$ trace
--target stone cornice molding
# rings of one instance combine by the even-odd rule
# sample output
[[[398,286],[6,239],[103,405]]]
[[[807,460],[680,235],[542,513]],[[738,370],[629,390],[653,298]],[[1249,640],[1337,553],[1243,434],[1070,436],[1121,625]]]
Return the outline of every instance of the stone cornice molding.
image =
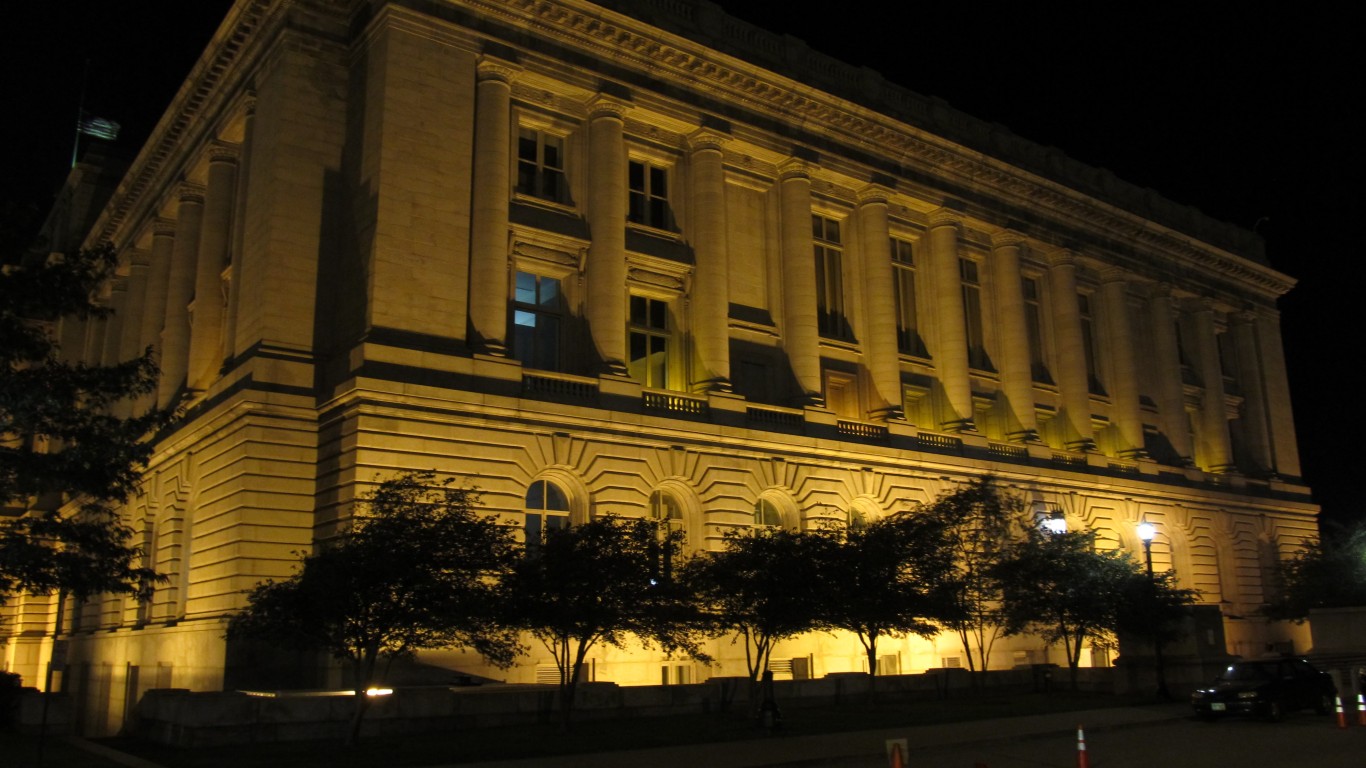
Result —
[[[856,192],[856,199],[859,206],[878,204],[884,205],[888,205],[894,191],[885,185],[873,183],[866,186],[860,189]]]
[[[478,83],[491,82],[501,82],[510,85],[517,74],[523,69],[515,63],[483,53],[476,64],[477,77]]]
[[[176,186],[175,195],[177,199],[181,204],[188,203],[202,205],[204,204],[206,189],[205,185],[193,182],[183,181]]]
[[[725,145],[731,141],[731,137],[714,129],[706,128],[701,128],[686,137],[687,146],[694,153],[710,151],[724,152]]]

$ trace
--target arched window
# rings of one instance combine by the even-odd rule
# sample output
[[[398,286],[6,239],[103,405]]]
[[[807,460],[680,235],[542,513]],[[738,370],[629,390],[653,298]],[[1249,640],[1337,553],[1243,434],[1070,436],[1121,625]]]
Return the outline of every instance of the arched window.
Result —
[[[760,498],[756,503],[754,511],[754,526],[765,528],[781,528],[784,524],[782,513],[778,506],[772,501],[766,498]]]
[[[856,507],[850,507],[848,514],[848,529],[855,532],[862,531],[868,528],[868,519],[861,510]]]
[[[568,498],[563,490],[553,482],[545,480],[537,480],[530,485],[525,500],[525,540],[528,546],[535,546],[543,540],[546,531],[568,528],[570,521],[570,508]]]
[[[682,510],[680,505],[674,497],[665,491],[654,491],[651,496],[649,502],[649,515],[651,519],[658,521],[667,525],[667,530],[683,530],[684,523]]]
[[[651,494],[649,501],[649,517],[656,522],[659,547],[655,556],[655,572],[651,579],[661,578],[667,581],[672,578],[673,561],[678,552],[678,547],[682,542],[670,536],[676,531],[684,532],[684,520],[681,506],[672,495],[664,491],[656,491]]]

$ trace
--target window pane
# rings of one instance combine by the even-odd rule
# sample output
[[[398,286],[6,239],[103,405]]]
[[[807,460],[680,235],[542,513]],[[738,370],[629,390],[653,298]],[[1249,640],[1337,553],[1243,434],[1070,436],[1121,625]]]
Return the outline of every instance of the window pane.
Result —
[[[644,326],[647,313],[645,297],[633,295],[629,298],[630,316],[630,323]]]
[[[539,305],[553,309],[558,309],[561,295],[560,288],[560,280],[554,278],[544,277],[539,277],[538,282]]]
[[[656,300],[648,300],[649,314],[649,325],[654,328],[660,330],[667,330],[667,305],[665,302]]]
[[[544,509],[544,491],[547,481],[539,480],[532,483],[528,490],[525,501],[525,507],[529,510],[540,510]]]
[[[566,494],[556,484],[546,481],[542,481],[546,489],[546,502],[545,509],[565,512],[569,512],[569,505]]]
[[[536,300],[536,276],[525,272],[516,272],[515,289],[515,301],[519,303],[528,304],[534,304]]]

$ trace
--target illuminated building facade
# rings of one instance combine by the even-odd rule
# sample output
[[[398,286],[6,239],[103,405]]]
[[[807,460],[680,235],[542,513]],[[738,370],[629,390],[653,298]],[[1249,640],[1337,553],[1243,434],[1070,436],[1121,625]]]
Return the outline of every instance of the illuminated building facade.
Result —
[[[127,703],[150,687],[218,688],[232,680],[222,628],[252,584],[291,573],[299,552],[332,533],[376,478],[418,468],[466,477],[483,490],[484,505],[533,532],[608,513],[669,519],[696,548],[719,548],[725,531],[755,525],[806,527],[897,513],[988,472],[1043,511],[1099,531],[1106,544],[1140,551],[1136,523],[1155,522],[1154,560],[1222,609],[1229,651],[1250,655],[1304,640],[1256,618],[1268,567],[1315,532],[1316,510],[1301,479],[1275,301],[1293,282],[1268,267],[1259,240],[1038,146],[692,0],[438,0],[239,0],[89,234],[125,255],[109,323],[62,328],[66,350],[108,363],[154,344],[163,368],[159,405],[188,398],[184,421],[160,437],[142,491],[126,508],[155,568],[171,577],[150,602],[95,600],[70,612],[70,682],[90,705],[91,721],[116,727]],[[742,670],[738,647],[719,640],[712,670],[638,651],[596,653],[593,675],[622,683],[688,682]],[[5,666],[38,681],[51,648],[52,600],[16,599],[9,606]],[[780,645],[781,670],[798,676],[862,670],[863,652],[854,639],[821,634]],[[885,642],[883,672],[958,665],[957,638]],[[993,667],[1045,659],[1038,640],[999,643]],[[476,658],[447,652],[424,660],[479,672]],[[535,682],[547,656],[498,677]]]

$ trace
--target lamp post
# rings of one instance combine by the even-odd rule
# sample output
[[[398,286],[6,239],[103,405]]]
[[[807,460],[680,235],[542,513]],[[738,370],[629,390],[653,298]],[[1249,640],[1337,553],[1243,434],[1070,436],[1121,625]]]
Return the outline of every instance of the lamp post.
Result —
[[[1152,556],[1152,543],[1156,533],[1155,525],[1145,521],[1139,524],[1136,532],[1143,543],[1146,566],[1150,587],[1150,599],[1155,605],[1157,598],[1157,584],[1154,571]],[[1170,700],[1171,696],[1166,684],[1161,634],[1163,628],[1158,621],[1153,624],[1153,639],[1155,672],[1157,680],[1157,692],[1160,698]]]

